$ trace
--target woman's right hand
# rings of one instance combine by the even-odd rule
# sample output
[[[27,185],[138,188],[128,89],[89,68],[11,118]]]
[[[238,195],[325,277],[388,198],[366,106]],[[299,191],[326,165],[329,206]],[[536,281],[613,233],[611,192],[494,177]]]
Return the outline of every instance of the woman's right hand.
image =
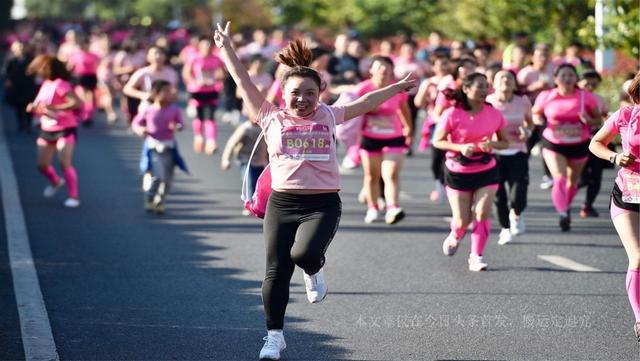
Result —
[[[230,21],[227,21],[224,30],[218,22],[216,25],[217,29],[214,32],[214,40],[215,44],[218,48],[229,47],[231,46],[231,41],[230,37],[229,32]]]
[[[460,152],[463,156],[468,157],[472,156],[475,152],[476,147],[475,146],[475,145],[470,143],[468,144],[463,144],[460,149]]]
[[[634,164],[636,160],[636,156],[628,152],[624,152],[626,153],[620,153],[616,155],[615,161],[618,166],[624,167],[628,167]]]

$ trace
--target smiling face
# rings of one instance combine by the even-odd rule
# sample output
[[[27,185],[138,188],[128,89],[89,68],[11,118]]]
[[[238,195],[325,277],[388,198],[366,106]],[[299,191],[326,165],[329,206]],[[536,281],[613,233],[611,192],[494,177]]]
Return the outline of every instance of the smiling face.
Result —
[[[377,82],[382,84],[386,84],[392,81],[394,76],[393,69],[393,65],[385,61],[379,60],[375,60],[372,64],[370,68],[370,73],[373,80]]]
[[[287,110],[292,114],[299,117],[304,117],[310,115],[317,107],[319,100],[319,87],[313,79],[306,77],[293,76],[288,78],[283,89],[283,98],[287,106]]]

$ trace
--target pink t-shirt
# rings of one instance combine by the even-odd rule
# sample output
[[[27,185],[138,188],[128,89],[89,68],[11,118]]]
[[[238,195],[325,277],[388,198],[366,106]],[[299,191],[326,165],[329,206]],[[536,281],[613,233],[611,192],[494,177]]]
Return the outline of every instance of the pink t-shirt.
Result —
[[[54,80],[44,80],[34,101],[38,108],[42,106],[51,105],[57,105],[65,103],[67,94],[73,91],[72,85],[67,81],[60,79]],[[40,116],[41,129],[45,131],[52,132],[61,131],[68,128],[73,128],[77,126],[77,120],[72,110],[56,111],[56,118],[51,118],[42,114],[38,111],[35,112]]]
[[[486,138],[491,139],[493,135],[506,125],[506,121],[501,112],[489,105],[484,105],[481,111],[476,114],[471,114],[460,107],[455,107],[447,109],[442,115],[441,122],[443,128],[448,134],[448,140],[455,144],[481,143]],[[460,152],[447,151],[445,165],[451,171],[457,173],[476,173],[488,170],[495,166],[496,162],[493,156],[487,164],[476,162],[464,165],[452,159],[460,154]],[[488,155],[478,151],[469,159],[479,159]]]
[[[405,93],[398,93],[384,102],[377,108],[373,111],[363,115],[362,135],[368,138],[379,139],[389,139],[403,137],[403,124],[400,118],[399,113],[402,105],[408,101],[408,95]],[[371,81],[365,81],[358,86],[357,93],[359,97],[364,95],[377,89]]]
[[[215,79],[215,74],[217,70],[224,67],[222,60],[217,55],[202,56],[199,52],[190,57],[186,64],[190,67],[190,75],[197,81],[191,82],[186,84],[187,91],[193,93],[204,92],[208,93],[213,92],[218,92],[222,90],[223,82]]]
[[[181,127],[184,123],[180,108],[173,104],[165,107],[161,107],[154,104],[145,109],[140,113],[138,113],[132,122],[132,127],[146,127],[147,134],[156,140],[165,141],[170,141],[174,139],[174,132],[175,126],[179,124]]]
[[[282,82],[281,78],[278,78],[274,80],[274,81],[271,85],[271,86],[268,92],[269,95],[273,95],[273,100],[279,104],[279,106],[283,108],[287,105],[284,103],[282,87]]]
[[[581,110],[592,115],[598,110],[598,104],[596,99],[592,93],[578,89],[572,94],[565,96],[560,95],[557,89],[551,89],[541,92],[536,99],[533,109],[533,113],[544,115],[547,120],[547,125],[543,132],[543,137],[553,144],[578,144],[587,141],[591,136],[590,126],[582,122],[579,117]]]
[[[448,76],[440,80],[438,87],[438,93],[436,96],[434,107],[440,107],[443,111],[455,105],[455,101],[450,100],[444,95],[443,91],[446,89],[454,89],[458,88],[458,84],[452,76]]]
[[[291,189],[332,190],[341,188],[335,141],[335,126],[344,122],[345,111],[344,107],[320,105],[313,114],[306,118],[301,118],[294,116],[270,103],[265,101],[260,109],[256,122],[264,130],[269,156],[273,189]]]
[[[506,121],[506,133],[509,146],[506,150],[496,150],[494,153],[504,155],[513,155],[519,152],[527,152],[526,141],[521,139],[520,127],[525,127],[525,117],[531,118],[531,112],[532,106],[530,100],[525,96],[514,95],[509,103],[504,103],[500,102],[496,93],[487,96],[487,101],[495,108],[501,112]]]
[[[529,65],[524,68],[517,74],[517,78],[518,82],[521,86],[525,88],[537,81],[542,80],[548,84],[547,87],[550,88],[554,86],[553,77],[553,64],[548,64],[545,70],[541,72],[533,67],[533,65]],[[542,91],[536,91],[528,93],[529,99],[534,102],[536,98],[540,93]]]
[[[616,182],[621,189],[623,189],[623,178],[636,176],[636,181],[640,175],[640,105],[632,106],[621,108],[611,115],[605,122],[603,127],[613,134],[620,134],[623,152],[628,152],[636,156],[635,162],[631,167],[621,168],[617,174]],[[640,182],[636,184],[640,187]]]
[[[97,74],[97,70],[100,63],[100,58],[96,54],[86,51],[79,50],[72,55],[69,59],[69,63],[72,67],[73,74],[80,76],[94,76]]]

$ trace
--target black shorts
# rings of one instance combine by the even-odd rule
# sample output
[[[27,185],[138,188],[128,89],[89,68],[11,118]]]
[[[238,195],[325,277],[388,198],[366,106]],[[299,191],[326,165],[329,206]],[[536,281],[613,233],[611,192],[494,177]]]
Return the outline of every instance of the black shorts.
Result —
[[[457,173],[450,171],[445,165],[444,178],[446,187],[447,186],[454,189],[464,191],[472,191],[491,185],[499,183],[499,178],[498,167],[495,166],[488,170],[476,173]]]
[[[94,90],[97,88],[98,80],[96,75],[82,75],[76,77],[76,83],[85,89]]]
[[[361,140],[360,148],[369,152],[378,152],[383,151],[383,149],[387,147],[396,148],[406,148],[405,137],[400,137],[388,139],[379,139],[371,138],[363,136]]]
[[[211,92],[200,92],[190,93],[190,97],[198,101],[203,102],[208,101],[217,100],[219,96],[219,93],[215,91]]]
[[[40,130],[39,134],[39,138],[41,138],[48,142],[54,142],[61,138],[66,137],[70,135],[74,135],[77,139],[77,129],[78,128],[75,127],[71,128],[67,128],[63,130],[59,131],[48,131]]]
[[[542,138],[542,143],[543,147],[547,149],[560,154],[564,156],[569,159],[577,159],[587,157],[589,154],[589,149],[588,149],[590,141],[588,140],[584,142],[576,144],[566,145],[556,144],[549,141],[545,138]]]
[[[614,184],[611,195],[611,200],[615,206],[626,210],[635,212],[640,214],[640,204],[630,203],[622,201],[622,192],[615,181]],[[611,201],[608,205],[611,206]]]

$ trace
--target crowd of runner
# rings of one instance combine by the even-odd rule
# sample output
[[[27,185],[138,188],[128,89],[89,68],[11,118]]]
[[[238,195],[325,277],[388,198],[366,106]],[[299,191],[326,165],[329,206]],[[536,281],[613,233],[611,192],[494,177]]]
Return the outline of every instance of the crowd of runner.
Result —
[[[496,209],[499,226],[498,244],[505,245],[526,232],[525,220],[531,156],[539,154],[546,173],[539,186],[550,191],[550,202],[556,211],[561,232],[571,231],[572,205],[579,188],[586,187],[586,197],[578,212],[581,218],[599,217],[593,205],[601,189],[603,168],[621,167],[611,198],[612,219],[630,259],[626,286],[636,319],[636,334],[640,336],[640,246],[638,241],[639,167],[639,74],[634,74],[620,87],[620,99],[605,99],[596,93],[602,78],[576,42],[554,57],[549,44],[531,42],[527,34],[520,33],[501,51],[486,42],[447,41],[436,31],[421,43],[409,37],[366,41],[353,32],[338,35],[333,39],[319,39],[308,33],[291,42],[287,32],[256,30],[232,35],[225,26],[203,33],[182,28],[156,29],[70,23],[41,24],[25,21],[4,39],[9,49],[3,68],[6,101],[15,111],[19,131],[31,133],[37,125],[38,168],[48,181],[43,195],[48,198],[67,185],[66,207],[80,207],[79,178],[72,161],[79,126],[91,127],[101,109],[108,124],[125,123],[143,140],[140,166],[146,211],[163,214],[175,167],[188,171],[173,134],[190,126],[193,136],[192,151],[210,157],[222,148],[221,169],[227,170],[236,162],[247,177],[244,193],[253,194],[266,167],[270,171],[273,191],[266,208],[267,270],[262,292],[269,333],[260,357],[277,359],[285,346],[282,332],[290,279],[296,265],[303,269],[308,298],[311,303],[323,301],[327,289],[322,270],[324,255],[338,227],[341,212],[340,175],[362,166],[363,176],[360,197],[364,223],[398,224],[406,215],[400,201],[403,162],[417,151],[428,152],[434,186],[427,198],[435,204],[449,203],[451,210],[450,234],[443,236],[442,253],[453,257],[468,230],[472,232],[469,271],[482,271],[489,267],[483,253],[491,232],[492,208]],[[229,139],[219,139],[218,126],[222,121],[237,127]],[[58,152],[63,176],[59,177],[52,160]],[[344,149],[344,158],[338,162],[336,148]],[[179,101],[182,90],[189,94],[186,102]]]

